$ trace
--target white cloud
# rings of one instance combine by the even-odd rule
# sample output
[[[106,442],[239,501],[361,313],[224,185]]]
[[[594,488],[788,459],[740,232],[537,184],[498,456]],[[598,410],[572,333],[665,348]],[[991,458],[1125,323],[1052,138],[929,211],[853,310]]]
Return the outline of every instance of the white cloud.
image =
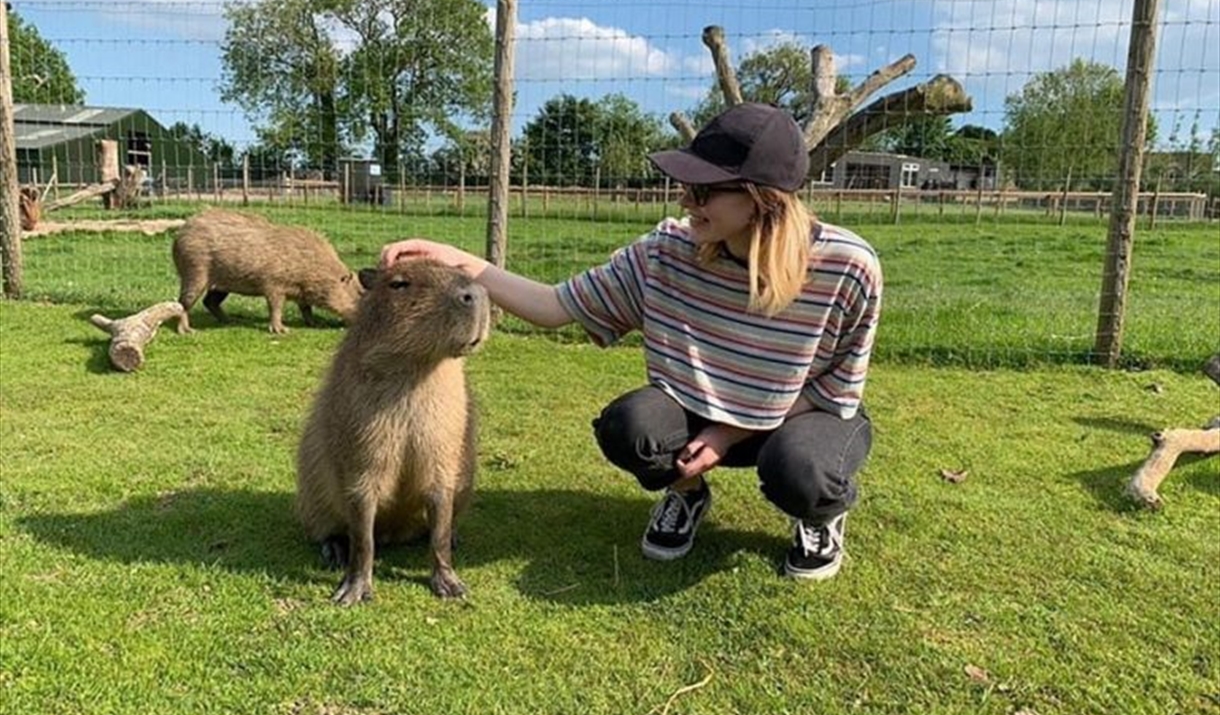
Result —
[[[583,80],[608,78],[625,79],[665,76],[683,68],[683,59],[656,47],[648,38],[632,35],[618,28],[600,26],[586,18],[546,18],[541,20],[518,24],[516,36],[516,75],[519,80]]]
[[[999,0],[968,3],[940,0],[936,4],[932,43],[934,71],[947,73],[962,81],[979,106],[1000,114],[1005,96],[1017,93],[1034,75],[1065,66],[1078,57],[1114,67],[1125,75],[1131,23],[1131,4],[1125,0]],[[1220,0],[1166,0],[1160,13],[1153,109],[1184,105],[1214,112],[1220,89],[1220,31]]]
[[[225,0],[140,0],[136,2],[115,2],[111,0],[92,1],[79,0],[73,4],[73,11],[91,11],[99,13],[106,22],[127,26],[129,35],[145,38],[157,37],[206,42],[219,42],[223,37],[228,24],[223,15]]]

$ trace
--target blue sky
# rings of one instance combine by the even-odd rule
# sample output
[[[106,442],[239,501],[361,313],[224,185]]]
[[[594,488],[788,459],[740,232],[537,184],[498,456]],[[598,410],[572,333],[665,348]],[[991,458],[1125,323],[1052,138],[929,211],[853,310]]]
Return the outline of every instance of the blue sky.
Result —
[[[699,37],[705,25],[724,27],[734,61],[772,43],[791,40],[807,47],[825,43],[835,51],[839,71],[857,83],[874,70],[910,52],[918,61],[915,71],[886,88],[882,94],[946,73],[960,80],[974,100],[974,112],[954,117],[955,126],[968,123],[1000,128],[1005,96],[1018,92],[1034,74],[1061,67],[1077,56],[1125,69],[1132,0],[589,0],[518,0],[516,129],[536,115],[539,105],[562,91],[595,99],[610,93],[623,93],[657,116],[691,108],[713,82],[711,58]],[[193,123],[241,148],[255,139],[251,124],[239,108],[221,103],[216,87],[222,74],[218,48],[225,32],[222,0],[12,0],[13,9],[64,53],[91,105],[140,107],[167,125],[179,120]],[[1153,101],[1164,139],[1176,123],[1187,132],[1197,114],[1204,133],[1220,124],[1220,0],[1163,0]],[[485,2],[492,23],[495,2]]]

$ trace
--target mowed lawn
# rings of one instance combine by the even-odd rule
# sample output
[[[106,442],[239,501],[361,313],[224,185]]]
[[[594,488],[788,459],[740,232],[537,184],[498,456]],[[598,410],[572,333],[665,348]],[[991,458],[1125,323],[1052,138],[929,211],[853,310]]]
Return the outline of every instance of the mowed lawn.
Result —
[[[600,458],[588,424],[606,402],[645,380],[638,346],[599,350],[567,332],[561,340],[506,324],[468,365],[483,417],[476,501],[460,521],[456,568],[471,590],[464,601],[440,602],[427,589],[428,558],[420,546],[390,550],[376,563],[376,601],[348,610],[328,602],[339,575],[323,569],[292,517],[293,458],[306,410],[343,330],[336,322],[308,329],[290,309],[288,336],[270,336],[261,300],[232,297],[235,322],[219,326],[197,308],[191,336],[162,327],[140,372],[120,375],[106,363],[107,336],[87,322],[94,311],[116,316],[177,294],[165,237],[97,235],[37,239],[26,244],[28,300],[0,302],[0,713],[269,713],[331,715],[386,713],[993,713],[998,715],[1220,713],[1220,460],[1184,456],[1160,490],[1166,507],[1149,513],[1122,494],[1158,428],[1199,426],[1220,411],[1220,389],[1188,363],[1220,346],[1220,322],[1208,325],[1216,273],[1204,233],[1167,234],[1161,253],[1146,247],[1143,304],[1183,318],[1176,333],[1133,315],[1131,369],[1109,371],[1083,364],[1089,310],[1070,276],[1094,272],[1095,246],[1073,261],[1068,237],[1047,227],[988,230],[1018,253],[975,268],[975,288],[959,289],[952,277],[995,252],[966,254],[967,236],[927,226],[870,228],[888,261],[887,326],[866,394],[876,433],[859,504],[848,520],[848,558],[838,578],[823,584],[792,583],[776,572],[789,535],[787,521],[761,498],[750,470],[717,470],[711,478],[717,501],[691,555],[677,563],[653,563],[639,556],[639,539],[653,498]],[[403,231],[437,233],[476,247],[473,227],[451,221],[406,228],[375,217],[365,225],[318,222],[353,267],[375,258],[375,247]],[[573,240],[545,249],[523,240],[516,258],[545,256],[535,272],[544,278],[600,253]],[[1053,256],[1060,262],[1033,291],[1003,268]],[[1037,329],[1039,317],[1073,306],[1058,344]],[[931,320],[926,309],[937,302],[966,306]],[[1172,267],[1187,244],[1206,260]],[[579,234],[580,222],[553,226],[552,236]],[[941,470],[966,472],[960,484],[943,480]],[[987,274],[1008,293],[981,288]]]

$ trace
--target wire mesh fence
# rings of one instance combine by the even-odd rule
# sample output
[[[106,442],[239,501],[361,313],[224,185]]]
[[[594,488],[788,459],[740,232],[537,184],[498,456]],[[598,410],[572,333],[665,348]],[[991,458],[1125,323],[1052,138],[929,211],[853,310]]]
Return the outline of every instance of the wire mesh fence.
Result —
[[[519,7],[513,33],[515,63],[509,168],[509,268],[553,281],[600,260],[666,215],[680,215],[680,189],[652,170],[646,154],[684,142],[669,117],[676,111],[697,127],[725,105],[704,28],[722,28],[725,56],[746,99],[781,104],[805,124],[816,101],[816,46],[831,52],[837,92],[846,93],[888,67],[904,68],[878,96],[952,81],[968,100],[966,107],[930,114],[904,102],[810,177],[803,194],[820,218],[853,227],[878,247],[887,275],[887,316],[877,355],[985,365],[1080,359],[1090,351],[1121,146],[1130,3],[1113,1],[945,0],[937,3],[665,0],[658,2],[531,2]],[[281,2],[18,0],[9,12],[18,179],[42,198],[44,224],[114,217],[99,197],[80,193],[105,181],[127,182],[132,200],[121,207],[124,217],[185,217],[205,204],[238,205],[322,230],[351,262],[368,261],[380,241],[429,229],[439,237],[481,251],[491,169],[496,5],[472,0],[285,0]],[[1220,0],[1161,2],[1141,186],[1129,351],[1132,362],[1192,366],[1220,345],[1220,234]],[[166,288],[133,293],[130,302],[159,300],[175,291],[167,253],[140,240],[110,247],[119,265],[93,254],[71,235],[29,241],[27,280],[43,297],[99,302],[121,294],[131,260],[153,261]],[[97,293],[59,285],[65,274],[96,274]]]

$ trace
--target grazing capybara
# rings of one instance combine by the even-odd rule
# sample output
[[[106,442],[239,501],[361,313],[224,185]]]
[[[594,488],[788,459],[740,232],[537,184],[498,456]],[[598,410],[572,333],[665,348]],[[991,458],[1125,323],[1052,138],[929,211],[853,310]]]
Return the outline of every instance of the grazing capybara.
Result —
[[[353,318],[362,290],[356,274],[346,267],[331,244],[318,234],[306,228],[273,224],[265,218],[217,209],[209,209],[189,219],[178,232],[172,247],[173,258],[180,280],[179,302],[187,312],[202,295],[204,305],[218,321],[227,319],[220,305],[230,293],[266,297],[270,313],[270,332],[287,333],[282,321],[284,303],[288,300],[297,301],[306,325],[313,325],[312,306],[326,307],[348,322]],[[178,333],[186,333],[192,329],[185,313],[178,324]]]
[[[460,271],[428,259],[411,259],[374,271],[360,271],[367,290],[359,305],[357,317],[347,330],[312,407],[297,454],[296,513],[310,538],[322,544],[322,557],[329,565],[346,571],[331,600],[346,606],[370,599],[375,545],[397,544],[429,533],[433,567],[430,582],[433,593],[444,598],[462,596],[466,588],[452,567],[453,522],[472,496],[476,460],[477,416],[466,383],[464,359],[484,342],[489,332],[490,304],[485,290]]]

